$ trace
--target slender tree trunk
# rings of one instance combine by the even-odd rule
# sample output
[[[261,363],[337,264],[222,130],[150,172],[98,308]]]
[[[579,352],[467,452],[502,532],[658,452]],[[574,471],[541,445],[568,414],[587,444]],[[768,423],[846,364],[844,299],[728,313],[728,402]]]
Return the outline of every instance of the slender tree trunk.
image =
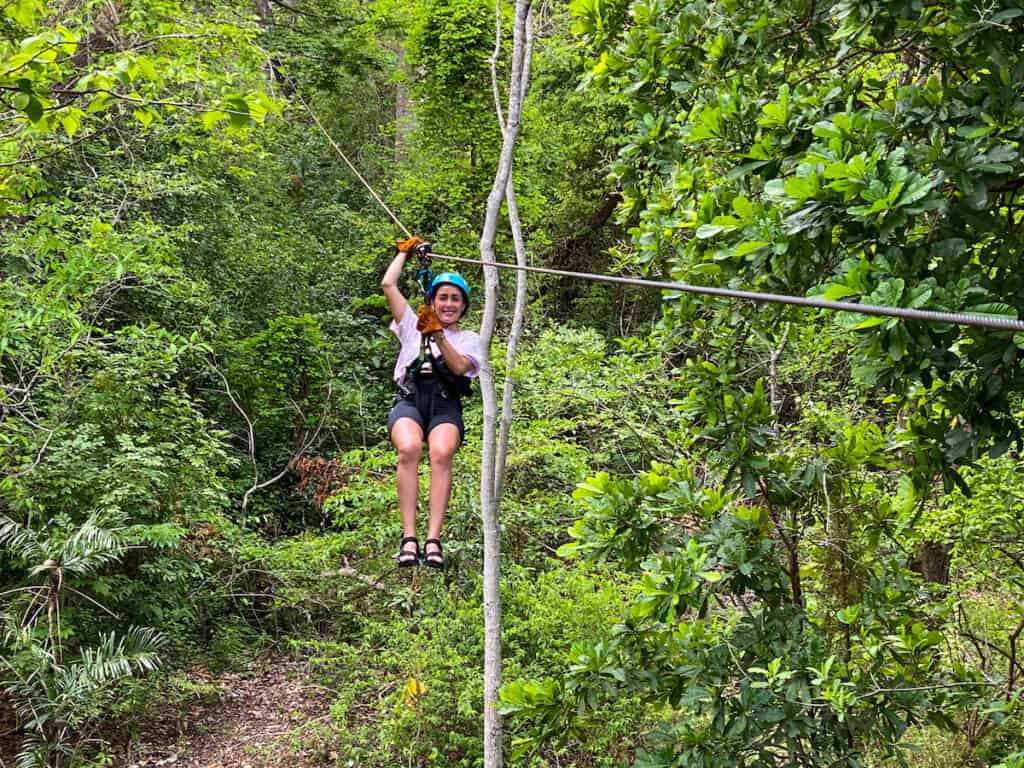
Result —
[[[484,768],[502,768],[502,726],[497,704],[501,680],[500,536],[495,488],[497,404],[493,370],[490,359],[490,349],[495,327],[498,292],[498,273],[496,267],[487,265],[496,262],[495,243],[498,219],[511,174],[512,159],[519,132],[526,29],[531,0],[516,0],[512,62],[507,115],[498,167],[488,201],[485,220],[480,240],[480,255],[484,263],[485,301],[480,334],[482,355],[480,376],[483,405],[483,423],[480,496],[483,527],[484,581]]]
[[[787,322],[784,327],[782,337],[777,347],[770,351],[769,366],[769,400],[774,420],[777,422],[779,409],[781,405],[781,401],[778,395],[777,381],[778,377],[778,361],[787,344],[791,324]]]
[[[915,570],[918,570],[926,582],[937,584],[948,585],[950,580],[950,557],[952,550],[952,545],[947,542],[939,542],[927,540],[921,542],[918,552],[918,556]]]
[[[254,0],[254,9],[258,18],[260,27],[264,34],[269,34],[273,32],[274,26],[274,17],[273,8],[270,0]],[[273,56],[270,56],[264,66],[265,71],[268,83],[272,94],[274,84],[277,79],[277,69],[278,63]]]
[[[527,273],[520,269],[516,275],[516,291],[513,315],[506,350],[506,372],[503,391],[500,426],[495,467],[494,493],[496,505],[500,509],[511,428],[514,414],[513,407],[514,380],[512,373],[515,363],[518,345],[525,319],[527,284]],[[518,210],[513,176],[510,172],[506,192],[506,199],[517,264],[527,266],[526,250]],[[534,32],[532,8],[527,11],[525,49],[521,88],[520,103],[524,103],[529,90]],[[495,91],[497,113],[501,121],[500,97],[496,73],[496,61],[492,59],[492,80]],[[498,33],[496,37],[500,45],[500,4],[495,4],[498,15]]]
[[[254,9],[259,19],[260,25],[264,31],[272,31],[274,24],[273,8],[270,0],[255,0],[254,5]]]
[[[499,435],[498,439],[494,472],[494,494],[496,506],[500,507],[506,467],[512,420],[514,415],[513,404],[514,382],[513,373],[518,345],[525,319],[527,276],[526,271],[518,271],[513,318],[508,337],[506,352],[505,378],[504,382]],[[513,186],[511,177],[507,194],[507,203],[515,247],[517,264],[525,266],[527,262]]]

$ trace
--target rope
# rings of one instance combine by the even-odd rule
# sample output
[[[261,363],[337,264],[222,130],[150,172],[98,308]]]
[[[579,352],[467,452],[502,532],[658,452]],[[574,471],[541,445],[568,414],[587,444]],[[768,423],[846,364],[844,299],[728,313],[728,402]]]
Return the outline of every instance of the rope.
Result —
[[[761,292],[639,279],[570,271],[498,262],[488,262],[436,253],[435,256],[457,262],[573,278],[589,281],[611,283],[764,302],[776,303],[914,320],[926,322],[981,327],[999,330],[1024,331],[1024,321],[1000,316],[883,306]]]
[[[566,277],[588,281],[610,283],[762,302],[783,304],[935,323],[978,327],[1007,331],[1024,331],[1024,321],[1000,316],[883,306],[761,292],[639,279],[562,270],[498,262],[490,262],[446,255],[434,252],[435,256],[455,262]],[[296,88],[294,93],[334,150],[407,238],[412,234],[387,205],[338,146]]]
[[[376,201],[405,235],[408,238],[412,236],[410,232],[361,174],[337,144],[322,124],[317,116],[300,94],[295,88],[295,95],[313,120],[316,125],[336,152],[346,164],[359,181],[363,184]]]

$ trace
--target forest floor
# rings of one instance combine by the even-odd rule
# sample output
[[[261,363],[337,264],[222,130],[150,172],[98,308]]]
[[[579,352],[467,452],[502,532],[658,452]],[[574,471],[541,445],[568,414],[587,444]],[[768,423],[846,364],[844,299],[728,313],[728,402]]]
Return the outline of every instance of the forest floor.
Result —
[[[132,726],[137,735],[127,744],[109,749],[110,764],[127,768],[276,768],[285,765],[296,768],[337,765],[340,756],[332,750],[332,724],[329,716],[332,692],[309,681],[307,664],[293,658],[259,657],[244,670],[213,674],[201,667],[190,669],[181,680],[191,694],[181,700],[169,695],[163,711],[151,706],[151,714]],[[0,767],[13,765],[14,743],[0,741]]]
[[[268,768],[288,765],[297,768],[336,764],[339,756],[331,750],[330,691],[309,681],[307,664],[293,659],[267,656],[256,659],[243,671],[213,675],[200,668],[191,670],[187,678],[202,688],[220,693],[191,704],[187,711],[177,713],[177,721],[167,718],[142,734],[128,761],[130,768],[153,768],[172,765],[176,768]]]

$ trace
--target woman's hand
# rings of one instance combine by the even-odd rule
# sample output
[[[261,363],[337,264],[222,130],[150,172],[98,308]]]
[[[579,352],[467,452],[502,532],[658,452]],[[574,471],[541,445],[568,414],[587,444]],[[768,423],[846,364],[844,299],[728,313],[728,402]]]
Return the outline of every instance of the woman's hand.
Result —
[[[407,254],[414,250],[419,245],[426,241],[417,236],[413,236],[407,239],[396,243],[396,249],[398,252]]]
[[[442,331],[443,327],[436,313],[431,305],[424,304],[419,307],[417,314],[417,330],[424,335],[431,335]]]

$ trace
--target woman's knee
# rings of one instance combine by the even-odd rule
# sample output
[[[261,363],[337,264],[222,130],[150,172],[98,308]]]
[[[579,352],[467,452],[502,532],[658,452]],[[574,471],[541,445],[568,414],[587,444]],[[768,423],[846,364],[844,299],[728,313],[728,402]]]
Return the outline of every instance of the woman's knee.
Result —
[[[431,465],[449,465],[459,445],[460,440],[458,428],[454,425],[445,423],[439,425],[432,430],[428,439],[429,458]]]
[[[400,419],[394,426],[391,433],[391,440],[398,454],[400,463],[418,463],[421,457],[423,436],[421,428],[412,419]]]
[[[398,456],[399,463],[404,464],[418,464],[422,453],[421,444],[418,442],[411,441],[395,445]]]
[[[450,466],[455,452],[455,450],[442,447],[431,446],[429,449],[429,460],[432,467],[437,466]]]

